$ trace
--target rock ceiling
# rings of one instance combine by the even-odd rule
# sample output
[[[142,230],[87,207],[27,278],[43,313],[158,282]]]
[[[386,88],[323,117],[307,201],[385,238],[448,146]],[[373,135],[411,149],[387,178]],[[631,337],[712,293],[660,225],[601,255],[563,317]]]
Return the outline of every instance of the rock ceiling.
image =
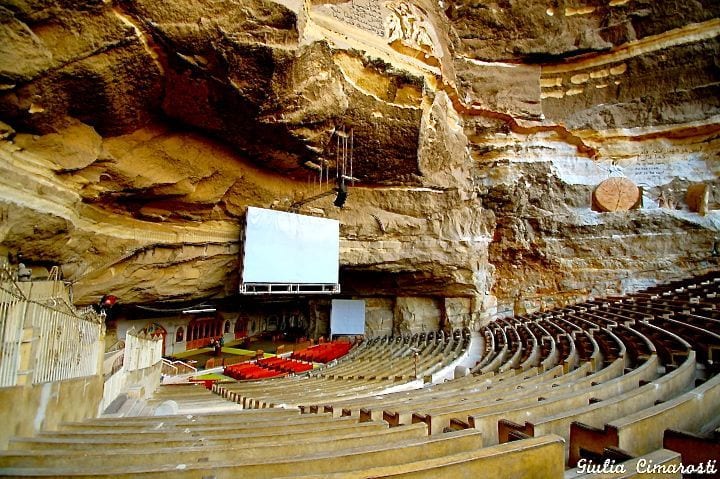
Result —
[[[720,152],[720,4],[716,1],[587,0],[441,1],[367,0],[109,1],[0,1],[0,241],[38,264],[59,264],[82,304],[110,291],[127,303],[193,299],[232,294],[236,287],[240,219],[248,205],[286,209],[300,201],[302,212],[341,220],[341,279],[348,294],[471,297],[480,312],[516,305],[518,298],[580,296],[621,290],[648,281],[714,266],[709,255],[719,223],[713,208]],[[301,203],[334,185],[319,184],[319,169],[336,176],[340,133],[352,131],[354,185],[344,209],[334,208],[331,197]],[[622,176],[643,188],[642,208],[601,214],[592,209],[593,188],[611,176]],[[710,211],[704,215],[689,211],[684,192],[695,183],[708,184]]]

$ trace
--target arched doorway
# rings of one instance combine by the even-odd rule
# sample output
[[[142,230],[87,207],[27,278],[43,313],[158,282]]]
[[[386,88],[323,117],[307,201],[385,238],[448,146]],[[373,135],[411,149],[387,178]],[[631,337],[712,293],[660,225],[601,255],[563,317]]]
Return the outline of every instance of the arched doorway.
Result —
[[[248,323],[248,317],[239,316],[236,321],[234,329],[234,333],[235,339],[240,339],[248,335],[247,327]]]
[[[221,337],[223,333],[224,323],[223,319],[218,319],[214,317],[203,317],[193,319],[188,323],[187,330],[186,350],[201,348],[209,345],[213,338]]]

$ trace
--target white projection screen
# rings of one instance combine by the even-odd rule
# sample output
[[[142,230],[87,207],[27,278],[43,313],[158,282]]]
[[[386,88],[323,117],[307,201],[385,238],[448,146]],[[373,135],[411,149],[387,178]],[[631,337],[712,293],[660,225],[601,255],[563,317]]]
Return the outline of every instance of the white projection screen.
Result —
[[[331,336],[338,335],[365,335],[365,300],[352,300],[332,299],[330,325]]]
[[[258,292],[249,290],[242,291],[249,284],[260,284],[266,287],[259,292],[313,292],[311,287],[306,291],[301,285],[333,285],[333,292],[337,292],[339,279],[339,222],[335,220],[253,207],[248,207],[246,216],[241,292]],[[272,290],[273,285],[286,285],[287,289],[281,287],[279,291]]]

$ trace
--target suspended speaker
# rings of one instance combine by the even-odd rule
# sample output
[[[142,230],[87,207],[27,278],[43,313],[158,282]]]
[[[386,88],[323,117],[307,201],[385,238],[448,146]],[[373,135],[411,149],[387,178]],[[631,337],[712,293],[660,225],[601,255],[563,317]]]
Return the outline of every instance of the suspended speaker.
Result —
[[[347,198],[348,192],[347,194],[347,189],[344,183],[342,184],[341,184],[337,190],[337,196],[334,202],[334,206],[341,208],[343,207]]]

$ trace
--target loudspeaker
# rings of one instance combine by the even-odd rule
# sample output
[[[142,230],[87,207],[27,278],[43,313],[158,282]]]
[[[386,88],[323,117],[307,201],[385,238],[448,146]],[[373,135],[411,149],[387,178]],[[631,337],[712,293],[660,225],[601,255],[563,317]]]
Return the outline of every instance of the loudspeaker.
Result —
[[[341,184],[337,192],[337,196],[334,202],[334,206],[341,208],[343,207],[348,195],[346,186],[343,184]]]

